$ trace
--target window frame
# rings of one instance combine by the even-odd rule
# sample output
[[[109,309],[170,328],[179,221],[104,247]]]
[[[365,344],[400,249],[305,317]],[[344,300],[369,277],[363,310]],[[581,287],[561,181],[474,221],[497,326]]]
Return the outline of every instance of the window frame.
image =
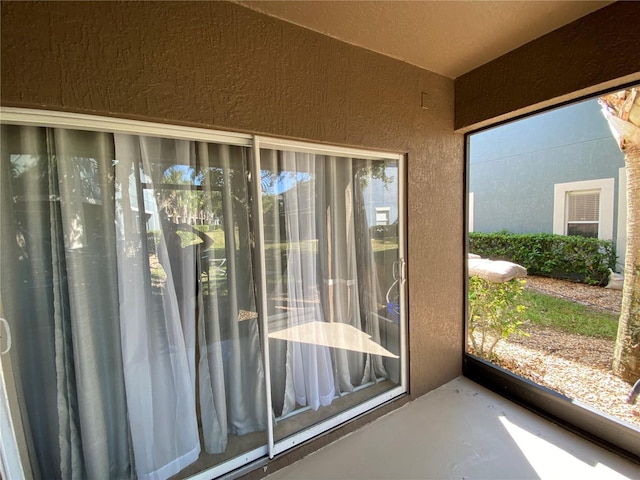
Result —
[[[405,261],[407,248],[406,229],[406,155],[402,153],[387,152],[323,144],[202,128],[65,112],[0,106],[0,123],[30,126],[140,135],[194,141],[200,141],[250,147],[253,151],[251,160],[253,171],[260,171],[260,148],[266,148],[374,160],[392,160],[398,162],[398,251],[402,281],[400,285],[400,296],[403,307],[400,318],[400,385],[384,392],[280,441],[274,441],[273,417],[269,414],[265,444],[190,476],[194,479],[203,479],[215,477],[244,469],[253,462],[264,462],[291,448],[316,437],[378,407],[401,398],[408,393],[408,310]],[[262,210],[262,187],[260,181],[254,181],[251,188],[255,199],[255,205],[260,214],[255,216],[256,245],[264,246],[264,224]],[[258,274],[257,282],[261,284],[262,291],[266,292],[266,269],[264,248],[257,248]],[[269,345],[267,328],[262,324],[262,354],[265,371],[265,378],[269,379]],[[13,468],[22,465],[24,461],[19,452],[10,450],[8,464]],[[11,420],[13,408],[0,401],[0,420]],[[272,411],[270,381],[266,381],[267,409]],[[259,295],[258,303],[263,312],[267,312],[266,295]],[[0,380],[4,381],[4,371],[0,363]],[[11,430],[5,433],[15,435],[16,430],[11,422]],[[267,321],[266,315],[262,315],[261,323]],[[0,393],[4,396],[4,388]]]
[[[468,336],[469,306],[468,263],[463,261],[463,345],[462,372],[465,377],[546,419],[606,449],[635,463],[640,465],[640,445],[638,431],[625,423],[595,410],[590,407],[522,377],[487,361],[468,352],[467,341]],[[465,198],[463,255],[466,260],[469,253],[469,233],[473,223],[473,194],[470,190],[470,137],[474,134],[512,122],[596,97],[597,93],[584,97],[580,97],[507,119],[498,121],[464,133],[464,173],[463,177]],[[558,209],[554,200],[554,233],[556,233],[556,212],[561,211],[560,219],[557,223],[563,232],[565,195],[562,195]],[[611,189],[610,199],[613,203],[613,178],[607,179]],[[615,91],[623,89],[624,85],[609,89]],[[601,192],[601,220],[603,214]],[[579,182],[567,182],[573,184]]]
[[[406,307],[401,310],[400,327],[400,356],[401,360],[400,385],[366,401],[284,439],[278,441],[273,437],[274,429],[268,428],[269,442],[268,447],[270,459],[296,446],[373,409],[398,398],[408,393],[408,357],[407,352],[408,330],[406,282],[402,281],[400,285],[401,300]],[[405,179],[406,157],[402,154],[383,152],[297,141],[264,136],[254,136],[253,141],[254,161],[253,170],[260,171],[260,149],[270,149],[326,155],[376,160],[394,160],[398,162],[398,218],[406,223],[405,202]],[[267,291],[266,264],[265,252],[261,249],[257,249],[259,270],[258,279],[262,291]],[[268,328],[262,328],[265,375],[270,376]],[[398,254],[402,264],[406,258],[406,239],[404,225],[400,225],[398,232]],[[254,192],[257,210],[262,212],[262,187],[260,182],[254,182]],[[263,228],[263,215],[259,214],[256,219],[259,223],[256,227],[256,244],[262,244]],[[262,311],[268,312],[266,298],[263,294],[260,299]],[[267,395],[268,410],[272,411],[271,396],[268,390]],[[404,278],[405,270],[402,266],[401,274]],[[270,424],[274,420],[269,416]],[[207,477],[196,477],[203,479]]]
[[[474,232],[474,222],[475,196],[474,192],[468,192],[468,199],[467,206],[468,210],[467,215],[467,227],[466,232]]]
[[[614,232],[614,206],[615,178],[603,178],[599,179],[554,184],[553,230],[553,234],[567,235],[568,217],[568,198],[570,194],[596,192],[600,193],[599,204],[598,239],[605,240],[612,240]],[[584,222],[591,224],[596,222]]]

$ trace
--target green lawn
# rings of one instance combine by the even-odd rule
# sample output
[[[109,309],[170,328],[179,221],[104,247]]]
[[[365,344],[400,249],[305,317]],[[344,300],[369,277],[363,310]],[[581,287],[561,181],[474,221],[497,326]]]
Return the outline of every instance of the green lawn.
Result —
[[[373,251],[375,252],[391,250],[398,250],[398,237],[392,237],[384,240],[374,239],[371,240]]]
[[[576,334],[613,339],[617,336],[618,314],[603,312],[587,306],[529,290],[524,290],[522,303],[527,306],[525,317],[533,324],[552,328]]]

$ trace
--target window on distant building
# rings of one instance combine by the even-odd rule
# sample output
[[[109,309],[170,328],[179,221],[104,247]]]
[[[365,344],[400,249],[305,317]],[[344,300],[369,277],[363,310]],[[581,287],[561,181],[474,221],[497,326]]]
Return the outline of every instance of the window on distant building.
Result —
[[[613,239],[614,191],[614,178],[601,179],[555,184],[554,189],[554,216],[553,233],[564,235],[577,235],[605,239]]]
[[[376,225],[379,226],[389,225],[390,209],[390,207],[376,207]]]
[[[599,191],[590,191],[585,192],[569,192],[566,197],[567,203],[566,212],[567,216],[566,223],[566,235],[576,235],[588,237],[598,238],[599,228],[599,217],[600,195]]]

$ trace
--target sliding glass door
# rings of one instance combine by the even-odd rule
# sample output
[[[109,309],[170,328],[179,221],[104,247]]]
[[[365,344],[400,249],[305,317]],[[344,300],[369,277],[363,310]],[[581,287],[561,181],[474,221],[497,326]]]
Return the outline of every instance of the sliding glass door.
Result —
[[[304,431],[313,436],[315,426],[375,397],[398,388],[401,383],[401,345],[402,271],[398,224],[398,159],[347,157],[286,143],[261,141],[260,159],[265,240],[267,322],[272,409],[276,420],[274,430],[275,454],[306,437],[293,435]],[[393,214],[381,220],[377,214],[382,210]]]
[[[2,156],[0,160],[0,238],[2,327],[11,332],[11,343],[0,343],[4,414],[10,408],[14,450],[26,478],[159,478],[220,475],[256,459],[278,453],[406,391],[404,349],[402,157],[343,149],[339,151],[200,130],[172,132],[171,127],[115,123],[93,117],[81,119],[92,128],[58,128],[55,119],[15,115],[19,122],[2,125]]]
[[[265,383],[253,280],[253,250],[250,244],[248,170],[251,157],[249,147],[124,134],[4,125],[2,165],[2,301],[13,339],[11,351],[23,426],[30,446],[31,471],[35,477],[160,478],[176,474],[188,466],[208,467],[265,444],[266,416]]]

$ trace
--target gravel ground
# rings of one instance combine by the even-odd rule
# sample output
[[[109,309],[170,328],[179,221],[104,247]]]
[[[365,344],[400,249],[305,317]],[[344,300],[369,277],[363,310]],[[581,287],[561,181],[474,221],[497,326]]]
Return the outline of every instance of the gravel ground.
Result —
[[[530,326],[526,329],[530,336],[522,337],[515,336],[497,344],[494,351],[499,359],[498,364],[516,373],[565,395],[570,398],[623,421],[640,431],[640,404],[630,405],[625,402],[631,386],[611,373],[611,366],[615,341],[561,332],[549,328]],[[620,291],[578,284],[572,282],[538,277],[527,277],[527,287],[552,295],[573,300],[593,307],[616,312],[620,312],[621,296]]]

